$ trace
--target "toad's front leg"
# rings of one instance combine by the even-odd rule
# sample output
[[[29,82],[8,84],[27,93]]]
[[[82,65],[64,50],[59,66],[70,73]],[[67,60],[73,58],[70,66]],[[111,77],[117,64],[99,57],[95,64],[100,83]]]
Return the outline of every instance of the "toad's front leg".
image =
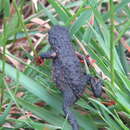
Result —
[[[40,56],[42,59],[52,59],[56,58],[57,55],[55,51],[51,50],[44,53],[41,53]]]

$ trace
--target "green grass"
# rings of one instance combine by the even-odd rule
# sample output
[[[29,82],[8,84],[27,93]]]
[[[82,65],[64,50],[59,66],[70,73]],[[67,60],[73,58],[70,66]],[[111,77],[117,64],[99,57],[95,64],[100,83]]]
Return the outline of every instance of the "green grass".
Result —
[[[84,95],[74,106],[73,110],[76,115],[78,121],[81,129],[90,130],[97,130],[100,128],[105,128],[109,130],[129,130],[130,126],[129,124],[130,116],[130,82],[128,74],[130,72],[124,51],[125,49],[120,42],[120,39],[125,35],[126,31],[130,31],[129,29],[130,23],[129,19],[130,15],[130,10],[128,7],[129,0],[123,1],[115,5],[112,0],[107,1],[110,7],[108,11],[104,13],[99,12],[103,1],[98,2],[95,0],[86,0],[75,2],[69,1],[66,5],[63,4],[65,0],[59,2],[52,0],[48,0],[49,6],[45,7],[44,3],[37,3],[38,10],[34,9],[32,14],[25,18],[23,16],[23,10],[25,5],[34,6],[33,1],[22,1],[16,4],[16,0],[13,0],[12,4],[15,9],[15,13],[11,14],[9,10],[11,5],[8,0],[0,1],[0,12],[3,10],[4,15],[3,20],[3,30],[0,34],[1,57],[0,60],[0,97],[0,129],[6,129],[6,123],[11,124],[15,129],[24,128],[33,128],[36,130],[41,130],[45,128],[52,129],[58,129],[70,130],[71,127],[65,118],[62,109],[62,96],[52,80],[51,71],[52,69],[51,60],[45,61],[44,66],[37,66],[32,60],[31,52],[33,52],[33,56],[38,54],[39,52],[34,48],[32,38],[39,30],[38,29],[39,25],[35,24],[34,28],[27,28],[27,24],[31,23],[31,19],[38,17],[47,22],[50,27],[56,24],[63,25],[69,28],[75,50],[76,50],[85,55],[86,55],[85,51],[89,53],[92,58],[96,60],[96,64],[101,70],[110,80],[103,79],[105,94],[110,98],[103,97],[96,99],[89,96],[88,94],[84,93]],[[22,38],[26,38],[29,47],[32,51],[27,51],[19,47],[19,50],[25,51],[25,54],[31,62],[29,64],[22,60],[23,57],[18,56],[10,52],[9,45],[14,46],[17,40]],[[16,116],[21,117],[26,115],[26,111],[31,112],[36,116],[39,117],[38,119],[30,117],[15,119],[10,112],[13,106],[14,106],[21,111]],[[25,66],[25,70],[22,72],[16,67],[11,65],[7,58],[8,56]],[[43,47],[42,51],[49,50],[48,41],[44,40],[39,44]],[[97,68],[89,67],[90,74],[97,75],[102,78],[97,72]],[[106,106],[101,103],[110,101],[109,100],[115,101],[117,104],[110,106]],[[34,103],[43,102],[44,106],[40,107]],[[23,91],[23,96],[19,98],[16,94]],[[7,76],[12,79],[11,84],[6,81]],[[94,25],[89,22],[94,15]],[[84,51],[81,48],[77,41],[78,39],[81,45],[82,44]],[[114,32],[119,32],[117,37]],[[38,33],[46,34],[46,31]],[[73,8],[77,8],[75,13]],[[3,108],[6,103],[7,107]]]

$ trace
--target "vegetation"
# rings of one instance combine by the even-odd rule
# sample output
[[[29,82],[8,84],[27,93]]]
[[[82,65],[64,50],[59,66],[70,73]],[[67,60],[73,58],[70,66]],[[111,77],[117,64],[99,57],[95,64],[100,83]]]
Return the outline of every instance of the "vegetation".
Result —
[[[84,55],[89,54],[91,58],[97,61],[88,68],[86,64],[82,64],[88,72],[99,77],[103,80],[104,88],[104,92],[101,98],[97,99],[92,96],[90,88],[86,87],[83,97],[74,105],[73,109],[80,125],[81,129],[90,130],[106,129],[109,130],[129,130],[130,126],[130,83],[129,76],[130,72],[129,65],[129,60],[130,48],[127,42],[130,42],[130,5],[129,0],[122,0],[114,2],[111,0],[81,0],[77,1],[73,0],[20,0],[0,0],[0,77],[0,130],[11,129],[33,129],[37,130],[50,129],[59,129],[70,130],[71,128],[62,111],[62,96],[56,86],[53,82],[51,72],[52,68],[51,64],[51,60],[45,61],[43,66],[37,65],[34,57],[38,56],[39,52],[43,52],[49,49],[49,45],[47,39],[47,32],[53,25],[58,24],[63,25],[69,28],[75,50]]]

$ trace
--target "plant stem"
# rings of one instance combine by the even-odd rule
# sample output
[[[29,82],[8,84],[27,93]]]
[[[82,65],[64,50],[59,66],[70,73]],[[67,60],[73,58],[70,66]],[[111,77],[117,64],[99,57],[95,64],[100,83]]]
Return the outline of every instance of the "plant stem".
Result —
[[[111,86],[113,89],[114,85],[114,76],[115,78],[114,73],[114,6],[113,8],[114,4],[113,6],[113,0],[109,0],[110,4],[110,24],[111,22],[110,31],[110,63],[111,67],[110,65],[111,71]]]

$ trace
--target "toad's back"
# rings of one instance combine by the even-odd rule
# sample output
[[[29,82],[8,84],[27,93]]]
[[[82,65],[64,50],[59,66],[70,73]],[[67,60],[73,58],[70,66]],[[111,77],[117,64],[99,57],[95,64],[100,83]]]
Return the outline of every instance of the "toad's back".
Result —
[[[63,90],[68,88],[68,87],[72,89],[73,91],[73,92],[77,98],[82,94],[86,84],[86,77],[83,72],[80,65],[80,62],[75,53],[71,43],[70,40],[69,33],[67,29],[63,27],[59,26],[55,26],[50,30],[49,35],[49,42],[54,52],[56,52],[57,56],[54,60],[53,58],[53,72],[54,78],[58,87],[63,91]]]

